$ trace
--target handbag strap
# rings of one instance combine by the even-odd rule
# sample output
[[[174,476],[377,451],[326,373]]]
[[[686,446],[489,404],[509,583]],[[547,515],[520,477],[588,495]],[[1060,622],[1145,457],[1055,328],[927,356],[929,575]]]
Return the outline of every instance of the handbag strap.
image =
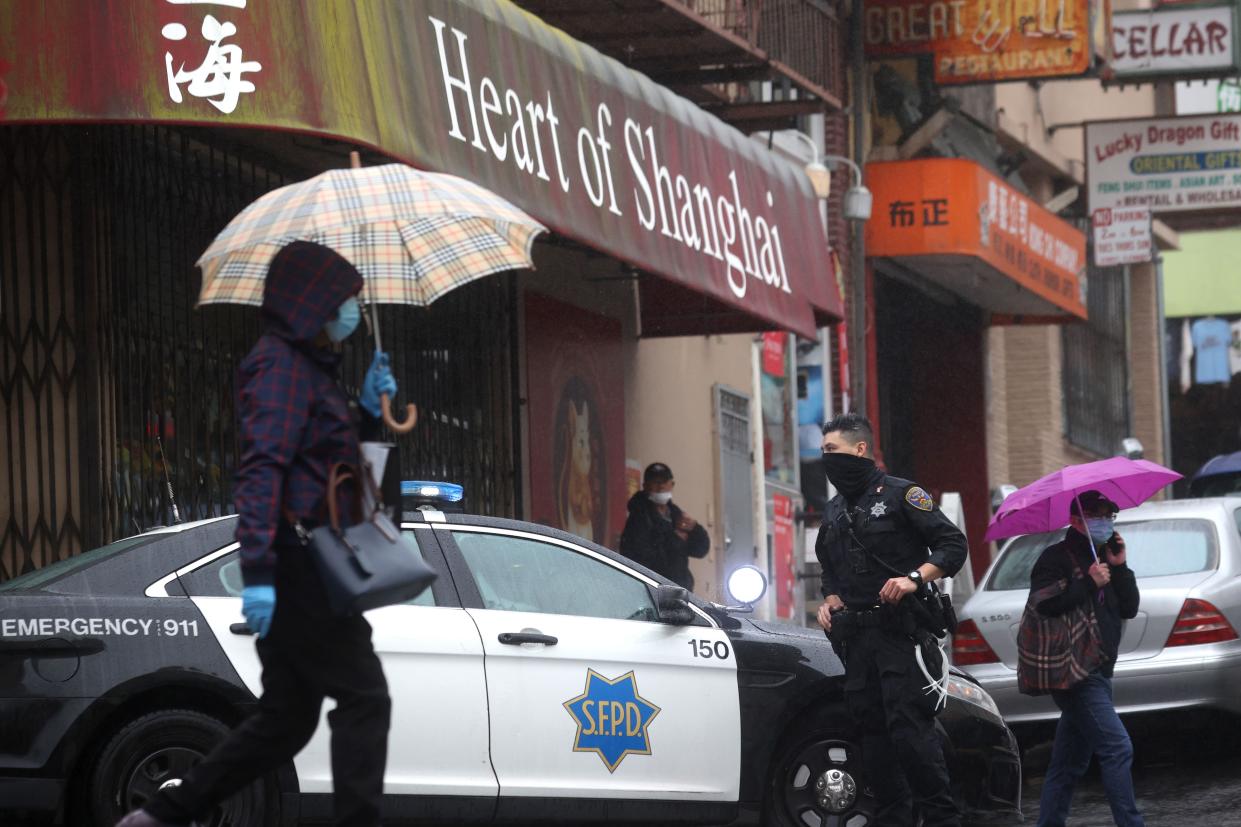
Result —
[[[367,478],[378,505],[381,501],[369,474],[359,474],[353,465],[345,462],[337,462],[330,468],[326,495],[329,517],[329,524],[335,533],[340,534],[339,508],[337,495],[339,486],[351,478],[356,482],[359,476]],[[295,531],[303,544],[309,541],[310,535],[301,522],[300,518],[285,505],[282,509],[282,515],[285,520]],[[352,505],[354,524],[362,522],[362,499],[360,490],[355,490]]]
[[[338,536],[341,532],[338,499],[337,495],[339,486],[346,481],[352,479],[356,482],[359,475],[353,466],[344,462],[338,462],[333,465],[329,473],[327,492],[327,501],[329,517],[329,525]],[[352,499],[353,523],[359,523],[362,519],[361,490],[355,487],[355,491]]]
[[[1059,580],[1040,589],[1031,591],[1027,600],[1027,607],[1033,607],[1036,611],[1038,605],[1045,600],[1063,593],[1068,589],[1074,579],[1080,579],[1086,577],[1071,550],[1066,543],[1065,550],[1067,556],[1072,567],[1071,579],[1065,580]],[[1090,608],[1093,612],[1093,604]]]

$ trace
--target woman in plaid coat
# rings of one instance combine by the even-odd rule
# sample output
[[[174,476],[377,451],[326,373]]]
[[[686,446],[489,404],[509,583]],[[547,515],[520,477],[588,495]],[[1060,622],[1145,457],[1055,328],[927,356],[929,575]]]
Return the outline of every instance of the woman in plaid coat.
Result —
[[[188,774],[181,785],[164,789],[143,807],[124,818],[117,827],[163,827],[207,818],[214,807],[251,782],[291,761],[315,733],[324,697],[337,699],[329,716],[337,825],[378,827],[391,705],[386,681],[371,642],[371,627],[361,615],[341,617],[331,614],[322,582],[288,518],[289,514],[308,528],[326,521],[328,473],[334,464],[359,462],[359,426],[378,430],[379,394],[397,392],[385,356],[379,353],[367,374],[359,404],[364,414],[361,422],[337,380],[339,345],[357,326],[361,317],[356,298],[364,284],[357,270],[336,252],[302,240],[284,247],[273,260],[266,278],[262,311],[264,333],[240,366],[237,379],[242,453],[234,490],[243,577],[243,615],[258,636],[257,651],[263,667],[263,692],[256,711]]]

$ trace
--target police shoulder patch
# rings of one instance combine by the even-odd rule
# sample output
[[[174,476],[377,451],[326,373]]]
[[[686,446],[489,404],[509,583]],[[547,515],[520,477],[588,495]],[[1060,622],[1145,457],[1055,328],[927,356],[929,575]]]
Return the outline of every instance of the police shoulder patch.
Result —
[[[934,507],[934,501],[926,491],[920,487],[915,485],[910,487],[905,494],[905,500],[912,506],[920,510],[928,512],[932,511]]]

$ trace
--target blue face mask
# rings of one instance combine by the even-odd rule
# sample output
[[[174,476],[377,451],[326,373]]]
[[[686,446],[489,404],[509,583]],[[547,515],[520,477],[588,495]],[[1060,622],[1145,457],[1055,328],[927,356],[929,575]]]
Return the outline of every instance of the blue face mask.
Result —
[[[1095,543],[1105,543],[1114,533],[1114,527],[1115,521],[1114,517],[1101,517],[1097,518],[1086,518],[1085,522],[1089,534]]]
[[[350,297],[342,303],[335,318],[325,324],[324,331],[329,339],[334,343],[339,343],[345,340],[359,325],[361,318],[360,308],[356,297]]]

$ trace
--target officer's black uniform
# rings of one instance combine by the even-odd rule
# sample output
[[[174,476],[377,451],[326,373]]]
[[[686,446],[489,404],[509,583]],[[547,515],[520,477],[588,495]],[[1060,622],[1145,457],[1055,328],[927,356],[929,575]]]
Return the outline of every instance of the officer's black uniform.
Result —
[[[916,627],[911,594],[896,606],[880,606],[879,591],[888,580],[931,562],[951,577],[963,566],[968,554],[965,536],[937,507],[926,492],[908,480],[890,477],[877,468],[854,502],[839,494],[828,503],[815,551],[822,568],[822,596],[839,595],[847,610],[833,614],[831,640],[842,650],[846,669],[845,694],[850,716],[860,730],[864,762],[879,805],[878,821],[884,827],[913,824],[911,794],[926,827],[958,826],[960,822],[933,717],[936,698],[923,692],[926,680],[915,659],[912,635]]]

